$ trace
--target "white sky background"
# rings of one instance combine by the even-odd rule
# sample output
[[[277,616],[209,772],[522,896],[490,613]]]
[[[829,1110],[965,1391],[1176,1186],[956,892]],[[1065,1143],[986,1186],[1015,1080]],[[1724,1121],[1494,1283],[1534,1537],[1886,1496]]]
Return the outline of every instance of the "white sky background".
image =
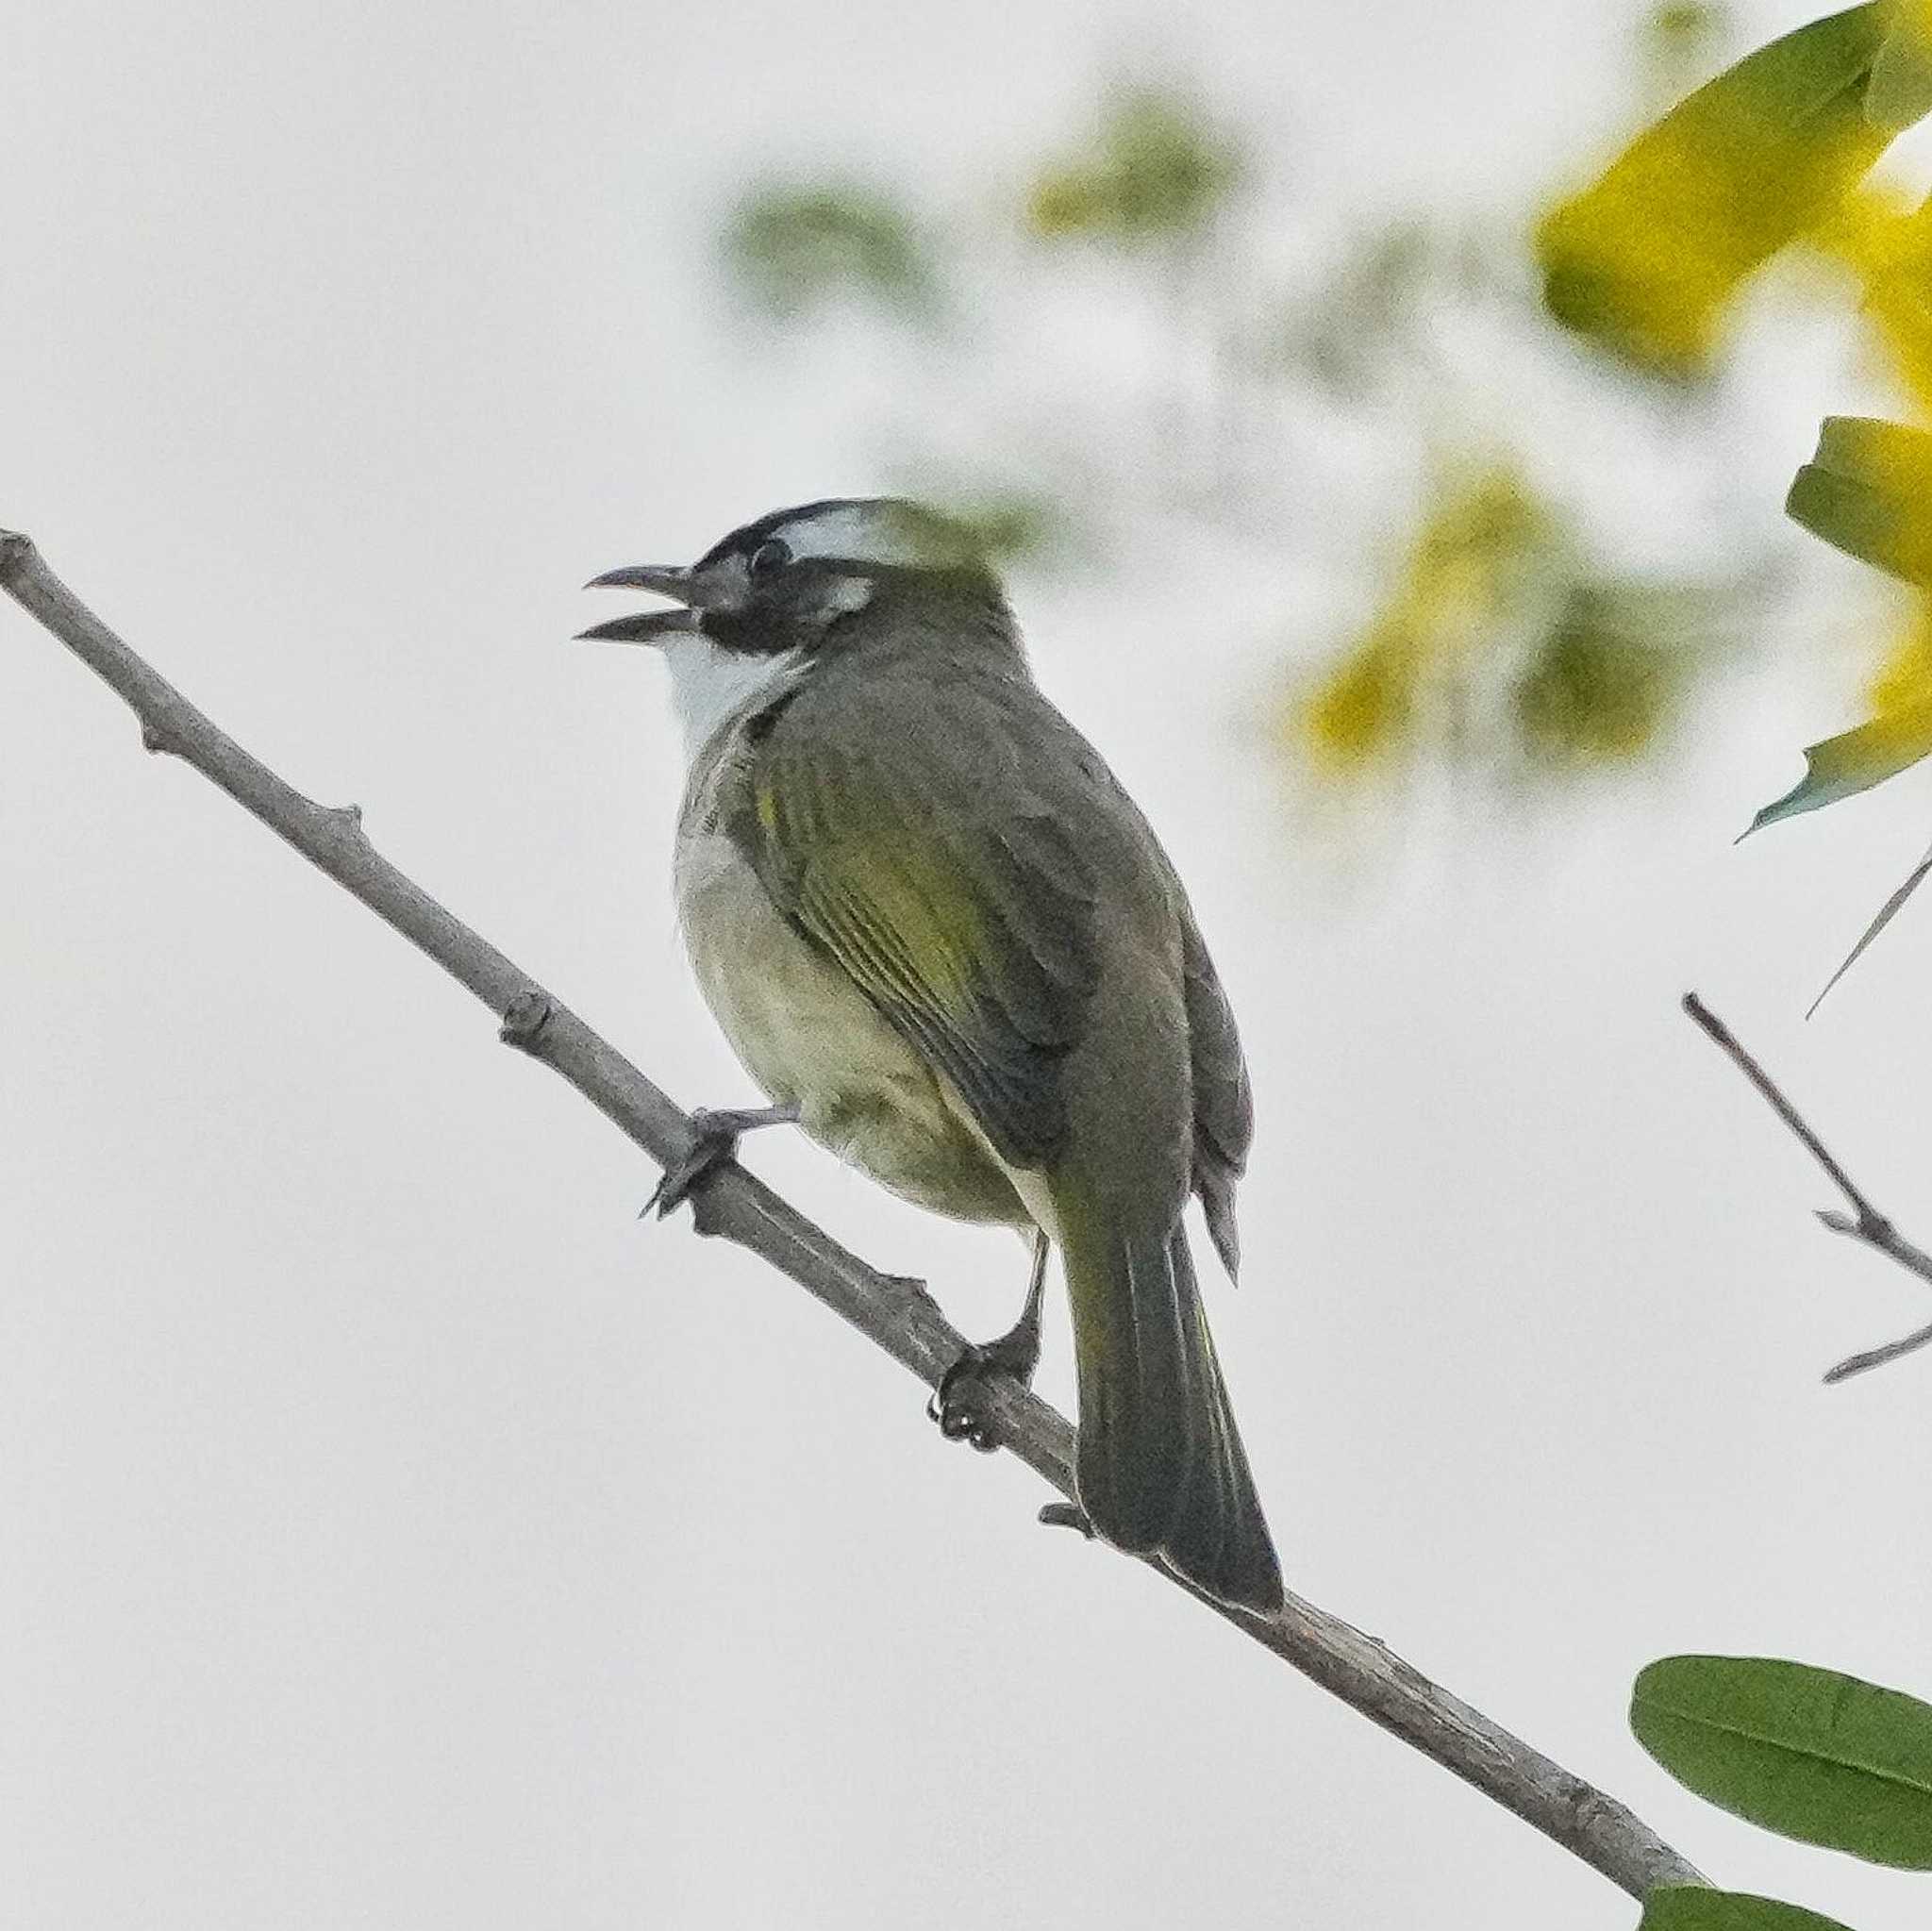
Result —
[[[0,1920],[38,1927],[1107,1925],[1628,1926],[1636,1908],[1596,1876],[1126,1563],[1031,1524],[1037,1481],[940,1442],[908,1379],[751,1258],[635,1221],[647,1164],[553,1077],[499,1048],[482,1010],[183,767],[142,757],[123,707],[21,615],[0,613]],[[767,352],[725,312],[707,252],[723,198],[771,161],[870,160],[956,197],[1068,134],[1121,53],[1176,47],[1231,112],[1286,126],[1311,199],[1498,201],[1574,171],[1620,107],[1624,19],[1578,0],[1461,9],[1325,0],[1158,11],[917,5],[263,8],[41,6],[8,23],[0,84],[0,515],[225,727],[318,798],[359,801],[379,846],[693,1104],[750,1096],[683,971],[665,885],[678,754],[654,665],[562,640],[614,608],[575,587],[612,563],[687,556],[765,508],[888,482],[877,428],[893,371]],[[1807,1029],[1810,993],[1926,839],[1927,775],[1733,850],[1734,831],[1796,774],[1798,746],[1850,721],[1850,678],[1764,680],[1668,775],[1533,827],[1442,825],[1345,889],[1241,728],[1268,591],[1183,535],[1095,585],[1019,584],[1042,678],[1106,749],[1174,847],[1241,1012],[1262,1106],[1240,1297],[1212,1286],[1214,1320],[1291,1580],[1641,1813],[1715,1877],[1888,1931],[1924,1923],[1929,1882],[1775,1842],[1679,1793],[1626,1735],[1634,1670],[1675,1649],[1793,1654],[1928,1693],[1925,1359],[1828,1391],[1822,1367],[1923,1317],[1913,1284],[1812,1225],[1825,1185],[1674,1006],[1695,983],[1786,1077],[1857,1176],[1924,1240],[1927,931],[1909,915]],[[1011,1237],[940,1225],[776,1135],[750,1161],[879,1265],[924,1271],[968,1332],[1003,1327],[1024,1285]],[[1764,403],[1764,517],[1844,383],[1824,363]],[[1752,42],[1807,15],[1770,4],[1739,9]],[[1059,1327],[1043,1385],[1069,1392]]]

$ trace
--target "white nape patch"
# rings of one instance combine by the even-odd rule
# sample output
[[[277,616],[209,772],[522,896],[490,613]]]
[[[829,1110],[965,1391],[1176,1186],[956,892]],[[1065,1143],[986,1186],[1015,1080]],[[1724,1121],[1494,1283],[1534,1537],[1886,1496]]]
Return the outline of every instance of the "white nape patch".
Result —
[[[795,558],[828,558],[885,565],[922,566],[936,560],[933,532],[922,527],[922,520],[904,504],[887,500],[836,505],[779,525],[772,534],[782,537]]]
[[[693,759],[722,725],[802,674],[806,658],[802,650],[772,655],[749,655],[724,650],[703,633],[686,632],[669,638],[660,649],[672,675],[674,705],[683,729],[688,757]]]

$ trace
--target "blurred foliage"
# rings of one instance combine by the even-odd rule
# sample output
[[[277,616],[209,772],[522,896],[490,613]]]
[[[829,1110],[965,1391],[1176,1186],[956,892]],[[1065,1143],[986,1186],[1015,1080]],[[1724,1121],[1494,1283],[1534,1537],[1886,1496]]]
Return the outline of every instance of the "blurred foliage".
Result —
[[[979,554],[994,563],[1008,563],[1049,557],[1061,546],[1068,535],[1063,515],[1058,504],[1044,496],[1013,491],[986,492],[938,486],[923,490],[922,495],[970,534]]]
[[[1910,707],[1874,717],[1847,731],[1805,749],[1805,774],[1793,789],[1757,810],[1748,829],[1752,831],[1858,794],[1916,763],[1932,751],[1932,706],[1922,697]]]
[[[1932,0],[1893,0],[1886,41],[1874,63],[1866,101],[1868,114],[1875,126],[1890,136],[1903,130],[1932,111]]]
[[[940,281],[912,217],[882,190],[848,183],[761,186],[745,195],[726,222],[722,249],[732,277],[758,308],[778,320],[795,317],[843,297],[872,302],[908,319],[928,319],[937,308]]]
[[[1355,238],[1315,296],[1283,315],[1262,348],[1263,365],[1277,377],[1305,374],[1341,399],[1356,402],[1372,394],[1385,373],[1389,357],[1419,323],[1443,270],[1443,237],[1424,218],[1401,215]]]
[[[1510,617],[1514,604],[1548,565],[1556,539],[1550,515],[1514,469],[1497,464],[1444,485],[1396,572],[1390,597],[1349,652],[1302,693],[1290,697],[1282,722],[1287,738],[1332,771],[1383,762],[1414,750],[1433,712],[1455,709],[1457,688],[1495,630]]]
[[[1864,90],[1884,38],[1884,6],[1874,3],[1810,24],[1766,46],[1699,89],[1637,138],[1591,185],[1549,211],[1537,232],[1549,310],[1563,324],[1645,368],[1677,378],[1708,375],[1731,305],[1742,283],[1775,254],[1831,214],[1875,160],[1889,138],[1866,118]]]
[[[1860,290],[1863,309],[1893,368],[1921,408],[1932,407],[1932,218],[1925,208],[1912,208],[1892,191],[1866,188],[1848,195],[1832,218],[1814,234],[1811,241],[1848,271]]]
[[[1726,41],[1731,28],[1730,8],[1713,0],[1657,0],[1640,20],[1638,30],[1639,56],[1648,93],[1659,101],[1668,101],[1688,91],[1707,69],[1713,54]]]
[[[1520,470],[1498,463],[1441,483],[1394,579],[1388,600],[1342,658],[1285,700],[1277,724],[1285,739],[1319,768],[1349,776],[1429,754],[1545,774],[1627,764],[1653,752],[1664,739],[1686,684],[1707,658],[1731,646],[1726,599],[1705,581],[1639,582],[1594,566],[1571,521],[1536,494]]]
[[[896,375],[900,478],[980,532],[990,554],[1041,569],[1167,539],[1176,514],[1233,543],[1277,575],[1306,574],[1319,530],[1354,519],[1327,561],[1342,600],[1368,613],[1348,629],[1278,622],[1288,661],[1266,701],[1274,738],[1297,770],[1332,792],[1434,760],[1467,779],[1578,783],[1678,743],[1716,665],[1759,644],[1771,562],[1736,509],[1738,436],[1757,432],[1720,385],[1742,293],[1770,261],[1800,241],[1839,275],[1780,285],[1780,299],[1827,303],[1854,285],[1889,368],[1932,407],[1932,213],[1861,181],[1926,86],[1932,0],[1877,0],[1803,26],[1715,75],[1731,13],[1714,0],[1658,0],[1632,14],[1632,104],[1680,94],[1591,185],[1503,226],[1400,208],[1341,222],[1269,197],[1264,143],[1168,75],[1104,92],[1089,127],[951,213],[852,179],[779,178],[749,189],[722,237],[724,268],[758,312],[792,331],[856,306],[903,332],[914,354]],[[1932,587],[1932,522],[1914,449],[1878,425],[1837,426],[1793,489],[1792,515],[1840,546]],[[1762,823],[1876,781],[1928,742],[1923,645],[1897,650],[1868,725],[1814,748],[1808,776]],[[1674,403],[1667,461],[1699,481],[1666,497],[1697,511],[1701,557],[1660,506],[1645,541],[1607,541],[1591,513],[1625,422],[1697,384],[1697,411]],[[1371,436],[1383,451],[1379,501],[1334,490]],[[1584,432],[1551,451],[1530,414],[1573,408]],[[1365,598],[1357,579],[1362,556],[1385,559]]]
[[[1657,745],[1694,663],[1683,641],[1693,626],[1674,617],[1669,606],[1696,600],[1697,592],[1583,579],[1575,582],[1514,691],[1514,718],[1527,756],[1545,764],[1609,764],[1633,761]]]
[[[1861,724],[1805,749],[1806,774],[1791,790],[1758,810],[1748,828],[1754,831],[1779,821],[1830,805],[1874,787],[1932,754],[1932,601],[1922,596],[1912,600],[1908,624],[1873,679],[1870,694],[1872,715]]]
[[[1796,522],[1842,551],[1921,588],[1912,601],[1910,622],[1880,667],[1870,690],[1871,715],[1863,724],[1805,749],[1806,772],[1799,784],[1757,813],[1752,830],[1864,791],[1932,754],[1932,432],[1873,419],[1827,418],[1822,426],[1818,449],[1793,478],[1786,508]]]
[[[1241,143],[1213,124],[1196,102],[1171,90],[1141,87],[1121,90],[1106,104],[1092,137],[1073,155],[1051,161],[1037,174],[1025,198],[1024,220],[1031,232],[1043,240],[1098,240],[1130,247],[1199,236],[1224,208],[1243,177],[1246,164]]]
[[[1869,693],[1873,709],[1879,714],[1897,713],[1924,701],[1932,688],[1932,601],[1914,600],[1911,606],[1911,619],[1871,679]]]
[[[1932,414],[1932,202],[1913,208],[1890,190],[1859,182],[1895,135],[1932,109],[1932,0],[1880,0],[1805,25],[1739,62],[1642,132],[1594,184],[1550,212],[1538,233],[1548,306],[1557,317],[1614,353],[1674,375],[1707,369],[1738,287],[1772,257],[1801,238],[1849,272],[1890,371],[1918,411]],[[1807,748],[1801,781],[1756,814],[1753,831],[1868,790],[1932,754],[1932,431],[1910,424],[1842,416],[1824,419],[1815,455],[1795,475],[1785,505],[1793,521],[1842,551],[1914,586],[1910,625],[1875,679],[1868,719]],[[1931,857],[1919,863],[1872,921],[1832,983],[1855,961],[1932,869]]]
[[[1814,457],[1797,472],[1787,499],[1787,512],[1803,526],[1849,554],[1913,585],[1932,585],[1932,522],[1924,508],[1932,499],[1932,432],[1874,419],[1835,417],[1824,420]]]

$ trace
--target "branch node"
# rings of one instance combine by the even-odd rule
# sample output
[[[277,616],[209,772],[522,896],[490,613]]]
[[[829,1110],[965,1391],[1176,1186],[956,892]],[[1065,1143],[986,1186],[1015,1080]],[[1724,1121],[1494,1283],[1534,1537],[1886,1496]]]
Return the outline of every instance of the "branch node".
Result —
[[[1603,1823],[1614,1822],[1624,1806],[1581,1778],[1572,1777],[1572,1789],[1567,1792],[1570,1809],[1579,1834],[1588,1834]]]
[[[883,1273],[878,1277],[887,1287],[899,1294],[903,1305],[937,1313],[939,1309],[926,1283],[922,1277],[889,1273]]]
[[[505,1010],[499,1028],[499,1038],[505,1043],[519,1050],[534,1052],[541,1035],[552,1017],[554,1008],[547,995],[536,987],[528,987],[515,996]]]
[[[360,835],[362,827],[362,807],[356,802],[333,807],[323,807],[327,817],[344,833],[352,835]]]
[[[157,721],[142,720],[141,737],[143,749],[151,754],[177,756],[181,755],[179,743]]]
[[[1684,995],[1683,1007],[1729,1057],[1820,1165],[1854,1210],[1815,1209],[1816,1217],[1826,1229],[1860,1241],[1927,1282],[1932,1282],[1932,1257],[1897,1232],[1892,1221],[1865,1196],[1768,1074],[1693,992]],[[1845,1358],[1828,1370],[1823,1379],[1831,1385],[1896,1359],[1932,1342],[1932,1326],[1898,1340]]]
[[[1095,1533],[1091,1522],[1084,1512],[1074,1504],[1059,1502],[1045,1505],[1039,1511],[1038,1520],[1043,1526],[1070,1528],[1088,1540],[1093,1540]]]

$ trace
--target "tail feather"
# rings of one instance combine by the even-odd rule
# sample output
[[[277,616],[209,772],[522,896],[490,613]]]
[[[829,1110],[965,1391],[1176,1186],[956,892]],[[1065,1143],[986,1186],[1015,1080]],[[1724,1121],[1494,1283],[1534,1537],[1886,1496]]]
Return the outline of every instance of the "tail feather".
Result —
[[[1105,1230],[1069,1240],[1066,1258],[1075,1333],[1080,1411],[1076,1474],[1082,1507],[1101,1535],[1130,1552],[1161,1554],[1186,1578],[1224,1600],[1272,1612],[1283,1601],[1279,1568],[1217,1361],[1183,1228],[1177,1223],[1164,1235]]]

